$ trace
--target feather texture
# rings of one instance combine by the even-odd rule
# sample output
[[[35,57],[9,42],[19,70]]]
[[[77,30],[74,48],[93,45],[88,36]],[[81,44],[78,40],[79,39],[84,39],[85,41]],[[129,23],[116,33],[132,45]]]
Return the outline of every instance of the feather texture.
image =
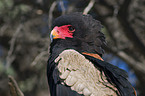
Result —
[[[48,81],[50,89],[51,95],[52,96],[135,96],[133,87],[131,85],[128,81],[126,72],[104,61],[102,61],[98,59],[88,55],[82,54],[84,52],[90,53],[97,54],[101,57],[104,52],[103,46],[107,45],[106,44],[105,37],[103,33],[101,31],[102,26],[100,22],[92,18],[92,16],[88,15],[83,15],[82,13],[76,12],[77,13],[66,14],[68,15],[63,15],[59,17],[54,20],[52,28],[56,27],[57,26],[59,27],[65,25],[69,25],[73,26],[75,30],[73,33],[73,38],[58,39],[54,39],[51,44],[50,47],[50,56],[48,61],[47,72]]]
[[[53,72],[53,78],[56,85],[56,94],[59,94],[56,96],[76,96],[79,94],[84,96],[117,96],[117,89],[107,81],[107,79],[102,72],[95,67],[94,64],[93,64],[83,56],[83,55],[76,51],[72,49],[68,49],[70,50],[65,50],[61,53],[59,55],[54,61],[57,65],[54,71]],[[67,86],[72,92],[76,91],[74,92],[79,93],[77,95],[73,94],[71,95],[67,95],[69,91],[65,89],[67,89],[68,88],[64,88]],[[62,92],[59,91],[61,90]],[[59,86],[59,90],[58,88]]]
[[[96,67],[96,68],[100,68],[100,70],[104,72],[106,77],[107,77],[107,79],[111,84],[115,84],[116,88],[119,90],[119,94],[122,96],[135,96],[135,91],[131,84],[130,83],[127,79],[127,77],[128,77],[126,72],[123,70],[115,66],[104,61],[102,61],[91,56],[85,55],[85,57],[91,61]]]

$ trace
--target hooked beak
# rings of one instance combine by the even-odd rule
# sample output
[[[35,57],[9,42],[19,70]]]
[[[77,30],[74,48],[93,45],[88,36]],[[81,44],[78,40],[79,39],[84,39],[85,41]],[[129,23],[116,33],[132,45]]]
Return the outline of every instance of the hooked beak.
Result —
[[[52,43],[53,39],[55,39],[59,38],[59,35],[56,28],[55,28],[51,31],[50,38]]]
[[[66,37],[71,38],[73,38],[73,33],[71,33],[75,31],[75,29],[72,30],[74,31],[70,31],[68,27],[72,25],[65,25],[63,26],[59,26],[61,27],[55,26],[51,32],[50,36],[51,42],[55,39],[65,39]]]

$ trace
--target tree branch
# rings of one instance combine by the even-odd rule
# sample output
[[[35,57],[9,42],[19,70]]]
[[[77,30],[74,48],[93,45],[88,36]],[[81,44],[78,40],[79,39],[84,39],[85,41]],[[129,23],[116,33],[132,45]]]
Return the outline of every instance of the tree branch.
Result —
[[[83,14],[88,14],[88,13],[92,8],[95,3],[95,0],[90,0],[90,1],[87,7],[84,9]]]
[[[131,27],[130,25],[127,18],[128,18],[128,8],[131,2],[131,0],[124,0],[124,2],[120,9],[118,13],[118,17],[117,15],[119,21],[120,21],[124,29],[124,32],[126,35],[130,40],[133,44],[135,49],[139,51],[137,52],[141,52],[139,53],[142,54],[145,58],[145,46],[137,36],[133,28],[132,29],[132,25]]]
[[[12,76],[8,76],[9,80],[8,84],[9,84],[11,96],[24,96],[24,95],[20,89],[19,88],[16,81],[15,80]]]
[[[43,56],[48,54],[48,51],[44,51],[42,52],[36,56],[34,60],[31,64],[31,66],[35,66],[38,62],[39,60],[43,58]]]
[[[145,69],[144,68],[145,66],[140,62],[138,62],[124,52],[122,51],[118,51],[120,52],[115,53],[130,65],[131,66],[135,68],[133,69],[139,70],[145,74]]]
[[[55,8],[55,6],[58,4],[56,3],[58,2],[54,1],[51,6],[49,10],[49,15],[48,20],[49,30],[50,32],[52,22],[53,16],[53,12]]]
[[[4,33],[7,28],[8,28],[9,24],[4,24],[0,29],[0,36],[3,36]]]
[[[13,35],[12,39],[10,41],[10,48],[8,52],[8,54],[6,58],[6,69],[9,67],[15,58],[16,57],[12,56],[13,50],[14,52],[14,47],[17,36],[22,28],[23,26],[21,23],[17,28],[15,33]]]
[[[63,1],[62,0],[58,2],[60,2],[60,4],[62,11],[62,15],[66,14],[65,13],[65,9]]]

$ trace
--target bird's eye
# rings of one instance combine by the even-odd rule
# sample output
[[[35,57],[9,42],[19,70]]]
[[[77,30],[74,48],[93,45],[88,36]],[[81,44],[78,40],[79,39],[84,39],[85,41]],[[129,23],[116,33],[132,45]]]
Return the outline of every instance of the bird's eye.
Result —
[[[68,26],[69,30],[70,31],[74,31],[75,30],[73,26]]]

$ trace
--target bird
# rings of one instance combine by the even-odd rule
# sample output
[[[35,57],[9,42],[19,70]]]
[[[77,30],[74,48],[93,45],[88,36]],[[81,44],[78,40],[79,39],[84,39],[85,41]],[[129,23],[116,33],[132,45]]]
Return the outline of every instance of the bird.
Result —
[[[52,30],[50,33],[51,44],[50,45],[50,55],[48,60],[47,71],[48,84],[49,86],[51,96],[137,96],[136,92],[127,78],[128,78],[127,73],[123,70],[107,62],[102,59],[102,55],[105,53],[104,48],[106,46],[106,42],[105,35],[100,30],[104,27],[103,26],[100,21],[96,20],[92,16],[88,14],[84,14],[80,12],[76,12],[67,14],[58,17],[53,21],[52,26]]]

